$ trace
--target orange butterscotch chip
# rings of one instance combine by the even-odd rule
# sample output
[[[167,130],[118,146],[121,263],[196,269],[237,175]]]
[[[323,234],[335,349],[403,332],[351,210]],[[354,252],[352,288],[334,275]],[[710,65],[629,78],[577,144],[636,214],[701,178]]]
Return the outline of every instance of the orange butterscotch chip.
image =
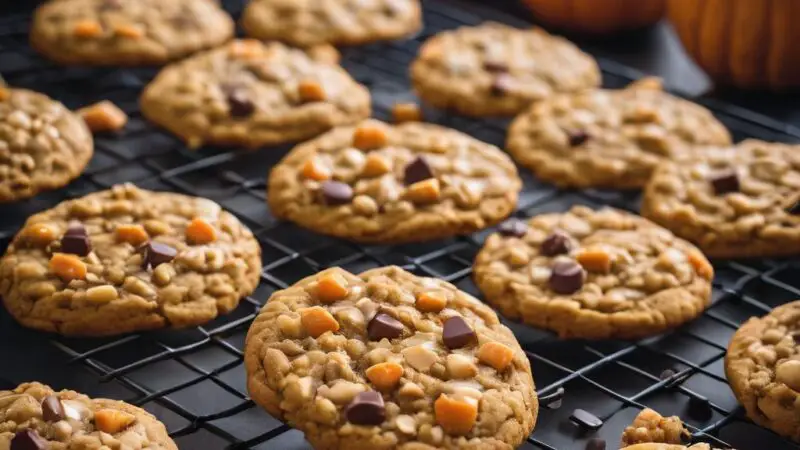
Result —
[[[78,112],[92,132],[98,132],[117,131],[123,129],[129,119],[124,112],[111,102],[106,100],[78,110]]]
[[[128,243],[134,246],[138,246],[148,241],[149,240],[149,236],[143,226],[135,224],[124,224],[116,226],[116,236],[119,241]]]
[[[398,103],[393,106],[392,112],[392,116],[395,123],[416,122],[423,121],[422,112],[419,106],[414,103]]]
[[[369,367],[365,372],[368,379],[380,390],[389,390],[394,388],[398,383],[405,370],[399,364],[392,362],[383,362]]]
[[[230,55],[236,58],[243,59],[253,59],[262,56],[264,52],[264,47],[259,40],[252,39],[241,39],[235,41],[230,44],[229,49]]]
[[[600,249],[587,249],[582,251],[576,256],[576,260],[580,263],[583,268],[590,272],[607,274],[611,271],[612,263],[611,256],[607,251]]]
[[[82,280],[86,278],[87,272],[87,267],[77,256],[69,254],[59,253],[54,253],[50,261],[50,270],[65,282],[68,282],[77,279]]]
[[[385,130],[380,126],[373,124],[364,124],[355,129],[353,137],[353,146],[361,150],[373,150],[384,147],[388,144],[388,137]]]
[[[144,31],[141,27],[134,25],[119,25],[114,28],[115,35],[126,38],[137,39],[141,39],[144,35]]]
[[[313,180],[320,181],[324,181],[330,179],[332,175],[331,170],[322,163],[318,157],[310,157],[303,166],[302,173],[303,177]]]
[[[412,202],[422,204],[435,202],[439,200],[441,193],[439,180],[434,178],[429,178],[429,179],[417,182],[408,187],[407,196]]]
[[[54,226],[44,223],[36,223],[26,227],[22,234],[25,240],[36,245],[45,246],[54,241],[57,237],[57,232]]]
[[[99,22],[92,20],[83,20],[76,23],[73,30],[75,36],[85,38],[97,37],[103,34],[103,30],[101,25]]]
[[[478,410],[477,399],[467,398],[459,400],[453,398],[445,394],[441,394],[435,402],[434,406],[436,422],[449,434],[456,435],[465,435],[471,431],[476,421]]]
[[[316,338],[327,332],[333,332],[338,331],[340,327],[338,322],[336,320],[328,311],[321,307],[316,306],[301,310],[301,322],[304,328],[312,338]]]
[[[700,253],[696,251],[691,251],[688,256],[688,260],[693,267],[697,274],[703,278],[709,280],[713,279],[714,275],[714,268],[704,256]]]
[[[186,232],[187,240],[191,243],[201,245],[211,243],[217,240],[217,231],[212,225],[202,218],[194,218],[187,227]]]
[[[315,102],[320,102],[326,100],[326,93],[322,84],[317,81],[308,79],[306,80],[302,80],[298,85],[298,93],[302,101],[306,103]]]
[[[124,430],[134,423],[136,419],[134,415],[127,412],[113,409],[102,409],[95,412],[94,421],[98,430],[109,434],[116,434]]]
[[[323,276],[318,280],[317,295],[322,302],[329,303],[345,298],[349,292],[347,280],[340,274],[336,273],[332,273]]]
[[[443,292],[423,292],[417,296],[416,303],[416,307],[419,311],[426,312],[438,312],[444,309],[447,304],[447,299]]]
[[[10,96],[10,92],[7,88],[1,87],[0,88],[0,101],[4,101],[7,100]]]
[[[512,349],[501,343],[497,342],[488,342],[481,346],[478,352],[478,357],[479,361],[492,367],[499,371],[506,369],[510,364],[513,359],[514,353]]]
[[[376,153],[369,153],[366,159],[362,174],[367,177],[374,177],[383,175],[387,173],[391,170],[391,166],[386,157]]]

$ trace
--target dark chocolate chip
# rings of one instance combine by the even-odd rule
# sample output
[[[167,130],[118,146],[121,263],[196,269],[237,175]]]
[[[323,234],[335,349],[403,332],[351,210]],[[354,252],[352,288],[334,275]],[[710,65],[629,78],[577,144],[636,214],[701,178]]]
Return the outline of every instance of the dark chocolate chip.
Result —
[[[405,167],[404,176],[404,181],[405,185],[409,185],[435,177],[434,176],[433,171],[423,156],[418,156]]]
[[[90,253],[92,248],[90,240],[87,235],[73,234],[65,234],[61,240],[61,252],[65,253],[74,254],[80,256],[86,256]]]
[[[735,169],[729,168],[731,169],[724,169],[716,172],[710,175],[709,180],[716,195],[722,195],[733,192],[736,192],[740,190],[740,184],[738,175]]]
[[[385,313],[378,313],[369,323],[367,329],[369,340],[378,341],[384,338],[393,339],[402,335],[403,331],[403,324],[393,317]]]
[[[497,96],[502,96],[510,91],[514,82],[513,78],[509,74],[505,73],[501,73],[495,76],[490,87],[490,91],[492,95]]]
[[[348,184],[336,181],[328,180],[322,183],[321,188],[321,193],[323,202],[328,205],[341,205],[350,203],[353,197],[353,189]]]
[[[48,422],[57,422],[64,419],[66,417],[63,405],[58,397],[54,395],[51,395],[44,398],[41,405],[43,417],[44,420]]]
[[[568,130],[567,134],[570,146],[573,147],[581,146],[589,140],[590,136],[588,133],[582,130]]]
[[[503,73],[509,71],[508,65],[502,62],[498,61],[486,61],[483,66],[486,71],[497,73]]]
[[[40,436],[36,430],[26,429],[16,433],[10,444],[9,450],[46,450],[49,446],[46,440]]]
[[[554,410],[559,408],[562,406],[563,400],[565,394],[565,390],[563,387],[559,387],[555,392],[546,396],[539,397],[539,402],[549,409]]]
[[[547,237],[542,243],[540,247],[540,252],[546,256],[554,256],[568,253],[572,248],[572,243],[568,235],[559,231],[555,231]]]
[[[462,317],[454,316],[445,321],[443,327],[442,338],[445,345],[450,349],[455,349],[464,347],[477,342],[477,335],[473,329],[466,322]]]
[[[790,214],[793,215],[800,215],[800,200],[796,200],[792,205],[788,207],[786,211]]]
[[[255,106],[251,100],[247,91],[242,86],[228,85],[221,87],[225,93],[227,102],[228,103],[230,115],[238,118],[250,116],[255,110]]]
[[[67,236],[88,236],[88,232],[83,224],[79,222],[70,222],[66,231],[64,235]]]
[[[698,421],[707,421],[714,415],[709,400],[705,397],[697,395],[694,395],[690,397],[688,405],[688,412],[689,416]]]
[[[518,219],[510,219],[498,225],[498,231],[503,235],[509,237],[523,237],[527,232],[528,228],[527,224],[523,221]]]
[[[143,253],[142,264],[145,269],[149,268],[154,269],[161,264],[171,262],[177,254],[177,250],[163,243],[155,242],[151,241],[143,245]]]
[[[552,290],[560,294],[566,295],[574,293],[580,290],[583,285],[584,271],[580,264],[574,261],[558,261],[552,267],[552,272],[549,280],[549,284]]]
[[[586,430],[597,430],[603,425],[603,421],[594,415],[582,409],[575,409],[570,416],[570,420]]]
[[[795,345],[800,345],[800,333],[796,333],[792,335],[793,339],[795,343]]]
[[[373,426],[382,424],[385,419],[385,406],[381,394],[375,391],[359,392],[347,407],[345,413],[348,421],[354,424]]]
[[[100,7],[100,11],[118,10],[122,8],[122,0],[103,0]]]
[[[605,450],[606,448],[606,441],[600,438],[592,438],[587,442],[586,446],[586,450]]]

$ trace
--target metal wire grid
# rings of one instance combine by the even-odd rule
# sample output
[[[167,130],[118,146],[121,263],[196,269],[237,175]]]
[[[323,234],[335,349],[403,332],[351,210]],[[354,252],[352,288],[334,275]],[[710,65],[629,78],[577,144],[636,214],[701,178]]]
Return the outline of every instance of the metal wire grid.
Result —
[[[247,396],[242,354],[247,327],[269,294],[323,268],[338,265],[355,272],[392,263],[422,275],[442,278],[473,294],[479,295],[470,278],[472,261],[487,233],[431,243],[389,247],[356,245],[321,236],[275,220],[265,207],[264,180],[268,168],[280,159],[288,147],[249,153],[209,147],[193,153],[172,137],[143,122],[136,100],[143,85],[155,75],[157,69],[58,69],[35,55],[26,45],[29,16],[14,14],[0,19],[0,71],[11,85],[47,92],[72,107],[111,98],[132,117],[124,133],[96,138],[96,154],[85,175],[66,189],[19,204],[3,206],[0,215],[0,248],[5,248],[26,217],[57,202],[129,180],[145,188],[171,190],[211,198],[238,215],[256,233],[265,255],[260,287],[231,314],[192,330],[154,332],[101,340],[73,339],[42,335],[16,326],[6,313],[0,313],[0,329],[15,346],[0,346],[16,363],[0,368],[0,385],[7,387],[32,378],[46,381],[60,388],[76,388],[93,395],[113,396],[140,405],[159,416],[182,449],[257,448],[308,448],[301,435],[255,406]],[[693,430],[693,438],[745,450],[754,448],[795,449],[800,447],[748,422],[725,382],[723,360],[726,344],[738,325],[752,315],[763,315],[772,307],[800,297],[797,262],[766,260],[717,263],[713,305],[700,319],[672,333],[634,343],[614,341],[596,342],[555,340],[550,334],[509,322],[531,361],[540,396],[547,396],[562,387],[567,390],[560,409],[542,408],[537,428],[523,449],[579,449],[591,437],[603,437],[614,447],[620,433],[642,407],[649,406],[665,414],[680,414]],[[519,20],[501,12],[458,0],[426,1],[426,32],[407,42],[345,50],[343,63],[355,78],[372,88],[377,118],[386,118],[394,101],[411,99],[405,70],[422,40],[440,30],[490,19],[522,25]],[[517,214],[524,218],[547,211],[564,211],[574,204],[611,205],[636,212],[639,195],[607,191],[560,191],[538,182],[522,171],[525,183]],[[699,99],[733,130],[735,136],[785,141],[800,141],[800,130],[712,99]],[[502,120],[475,120],[428,111],[430,120],[468,132],[481,139],[502,146],[506,123]],[[606,85],[617,88],[640,76],[638,71],[601,59]],[[607,422],[597,433],[585,432],[567,420],[574,407],[588,410]],[[707,400],[711,408],[706,418],[689,410]],[[235,16],[241,10],[242,0],[223,2]],[[16,352],[23,343],[35,356],[28,358]],[[676,373],[669,379],[659,377],[666,368]]]

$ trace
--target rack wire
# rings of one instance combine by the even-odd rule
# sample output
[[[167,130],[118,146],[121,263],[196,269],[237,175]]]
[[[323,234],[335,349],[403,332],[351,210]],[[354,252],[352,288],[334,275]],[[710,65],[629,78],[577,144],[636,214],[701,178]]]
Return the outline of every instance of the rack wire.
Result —
[[[241,355],[248,326],[270,294],[326,267],[341,266],[353,272],[395,263],[417,274],[442,278],[479,297],[471,278],[471,264],[488,232],[430,243],[386,247],[357,245],[321,236],[275,220],[266,208],[264,187],[267,170],[288,151],[289,145],[252,152],[208,147],[195,152],[143,120],[136,101],[142,88],[158,71],[153,68],[60,68],[39,57],[26,44],[31,11],[9,13],[0,19],[0,71],[10,85],[46,92],[72,108],[109,98],[130,115],[129,125],[119,134],[96,137],[96,153],[85,175],[64,189],[40,195],[29,201],[0,207],[0,250],[6,247],[26,217],[61,201],[128,181],[148,189],[169,190],[211,198],[234,213],[254,231],[263,249],[264,267],[259,288],[231,314],[190,330],[153,332],[106,339],[72,339],[38,333],[18,327],[4,311],[0,316],[0,389],[33,379],[61,388],[72,388],[93,395],[123,399],[153,412],[165,423],[181,449],[309,449],[301,434],[268,415],[248,398]],[[561,408],[542,408],[536,430],[524,445],[524,449],[581,449],[591,437],[604,437],[613,449],[621,432],[642,407],[649,406],[666,415],[679,414],[690,426],[694,440],[743,449],[796,449],[800,447],[746,420],[725,380],[723,362],[726,345],[736,328],[751,315],[762,315],[775,306],[800,297],[797,262],[779,260],[715,262],[713,306],[699,319],[666,335],[637,342],[560,340],[545,332],[516,323],[509,323],[530,358],[540,397],[566,389]],[[424,32],[408,41],[345,49],[342,65],[373,92],[376,116],[385,120],[393,103],[412,99],[406,70],[422,41],[441,30],[489,19],[524,26],[520,19],[499,10],[460,0],[426,0]],[[565,210],[574,204],[609,205],[637,212],[639,195],[601,190],[561,191],[539,182],[522,170],[525,185],[516,216],[527,217],[544,212]],[[800,129],[713,99],[692,99],[710,108],[730,128],[737,139],[748,137],[791,142],[800,141]],[[465,131],[482,140],[502,146],[507,120],[473,120],[428,110],[428,120]],[[600,59],[606,87],[620,87],[643,74],[610,60]],[[568,420],[573,408],[585,409],[606,421],[598,432],[586,432]],[[222,2],[236,18],[241,11],[243,0]],[[697,406],[710,406],[704,417],[698,417]],[[674,375],[664,380],[663,371],[672,370]]]

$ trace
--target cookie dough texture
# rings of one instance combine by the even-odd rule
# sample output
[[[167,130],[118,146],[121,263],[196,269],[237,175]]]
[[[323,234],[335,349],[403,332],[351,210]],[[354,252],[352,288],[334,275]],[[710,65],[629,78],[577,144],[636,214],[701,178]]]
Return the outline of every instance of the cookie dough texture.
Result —
[[[776,308],[762,318],[751,318],[740,327],[731,339],[725,361],[726,375],[731,388],[739,401],[744,407],[748,417],[756,423],[796,442],[800,441],[800,376],[800,348],[797,342],[800,335],[800,301],[795,301]]]
[[[401,38],[414,33],[422,27],[422,17],[420,0],[309,0],[305,1],[287,0],[253,0],[245,8],[242,19],[242,25],[248,35],[261,40],[279,40],[297,46],[306,47],[325,43],[350,45],[369,43],[375,41]]]
[[[161,64],[225,42],[233,36],[234,23],[215,0],[51,0],[39,7],[34,16],[30,37],[32,46],[46,57],[63,64],[139,65]]]
[[[338,268],[329,269],[274,294],[254,322],[248,334],[245,351],[249,391],[254,401],[279,418],[300,429],[315,449],[385,450],[460,449],[512,449],[522,443],[533,429],[539,409],[528,360],[510,330],[501,324],[492,309],[448,283],[437,279],[417,277],[397,267],[386,267],[368,271],[356,276]],[[358,394],[367,391],[380,391],[385,405],[385,419],[373,427],[350,423],[347,407]],[[477,417],[449,425],[466,428],[459,433],[447,432],[440,424],[444,410],[434,404],[443,396],[468,409],[477,407]],[[338,329],[312,338],[305,329],[301,315],[310,308],[323,308],[338,322]],[[453,340],[443,336],[443,321],[461,318],[474,333],[472,343],[452,349]],[[399,365],[402,375],[392,387],[380,389],[368,378],[369,369],[381,363]],[[508,350],[507,366],[498,370],[478,360],[479,349],[488,344]],[[375,314],[395,318],[399,332],[392,338],[375,339],[372,330]],[[334,301],[321,301],[322,286],[330,276],[341,277],[349,291]],[[414,304],[426,293],[446,300],[446,305],[435,312],[423,312]]]
[[[683,438],[690,436],[690,433],[684,427],[680,418],[676,416],[664,417],[652,409],[646,408],[639,413],[630,426],[626,427],[622,434],[621,445],[622,448],[641,443],[650,443],[681,444]]]
[[[0,391],[0,448],[9,449],[16,434],[31,431],[38,435],[49,449],[55,450],[76,449],[91,450],[114,449],[147,450],[177,450],[177,446],[168,435],[164,425],[149,413],[142,409],[120,401],[104,399],[91,399],[85,395],[66,390],[55,393],[50,387],[37,383],[25,383],[12,390]]]
[[[0,202],[16,201],[34,196],[39,192],[60,188],[79,176],[91,159],[94,148],[93,139],[83,120],[60,103],[42,94],[22,89],[6,88],[0,84]]]
[[[800,199],[800,146],[749,140],[734,146],[699,148],[682,160],[659,168],[645,191],[641,214],[697,244],[708,256],[725,258],[786,256],[800,254],[800,209],[796,206]],[[712,181],[720,172],[733,171],[738,188],[726,193],[717,193]]]
[[[519,29],[496,23],[486,23],[480,26],[464,27],[439,33],[425,43],[411,68],[412,85],[422,99],[437,107],[472,116],[516,115],[533,102],[545,99],[557,93],[578,91],[600,85],[601,77],[596,61],[567,40],[549,34],[541,29]]]
[[[367,89],[354,81],[347,72],[327,58],[328,52],[309,53],[274,42],[265,44],[252,40],[239,40],[166,67],[145,89],[141,98],[141,109],[146,118],[176,134],[194,148],[205,143],[253,148],[311,138],[339,125],[352,124],[368,117],[371,113],[370,93]]]
[[[554,331],[562,338],[639,338],[655,335],[694,319],[701,314],[710,303],[712,267],[694,246],[647,220],[629,213],[608,208],[596,210],[578,205],[566,213],[544,214],[531,218],[519,236],[507,236],[497,233],[489,237],[475,260],[473,277],[489,303],[497,308],[506,316],[542,328]],[[576,279],[562,280],[570,273],[557,276],[556,267],[580,265]],[[555,236],[560,236],[561,246],[552,246]],[[563,293],[566,286],[572,293]]]
[[[260,247],[250,231],[234,217],[209,200],[172,193],[151,192],[126,184],[63,203],[29,218],[0,261],[0,294],[8,311],[24,326],[67,335],[100,336],[167,327],[179,328],[200,325],[234,309],[242,297],[251,293],[258,283],[261,268]],[[199,222],[206,223],[215,240],[202,243],[189,242]],[[78,225],[88,238],[88,253],[81,237],[64,240],[68,229]],[[144,251],[149,242],[167,245],[153,252]],[[148,266],[144,260],[148,255],[154,264]]]
[[[689,145],[728,145],[732,141],[729,132],[709,111],[699,105],[677,98],[654,87],[649,83],[635,83],[626,89],[618,90],[595,89],[573,94],[557,95],[535,104],[515,119],[509,130],[507,148],[514,159],[521,165],[533,171],[538,178],[563,188],[601,188],[636,189],[644,187],[656,167],[690,150]]]

